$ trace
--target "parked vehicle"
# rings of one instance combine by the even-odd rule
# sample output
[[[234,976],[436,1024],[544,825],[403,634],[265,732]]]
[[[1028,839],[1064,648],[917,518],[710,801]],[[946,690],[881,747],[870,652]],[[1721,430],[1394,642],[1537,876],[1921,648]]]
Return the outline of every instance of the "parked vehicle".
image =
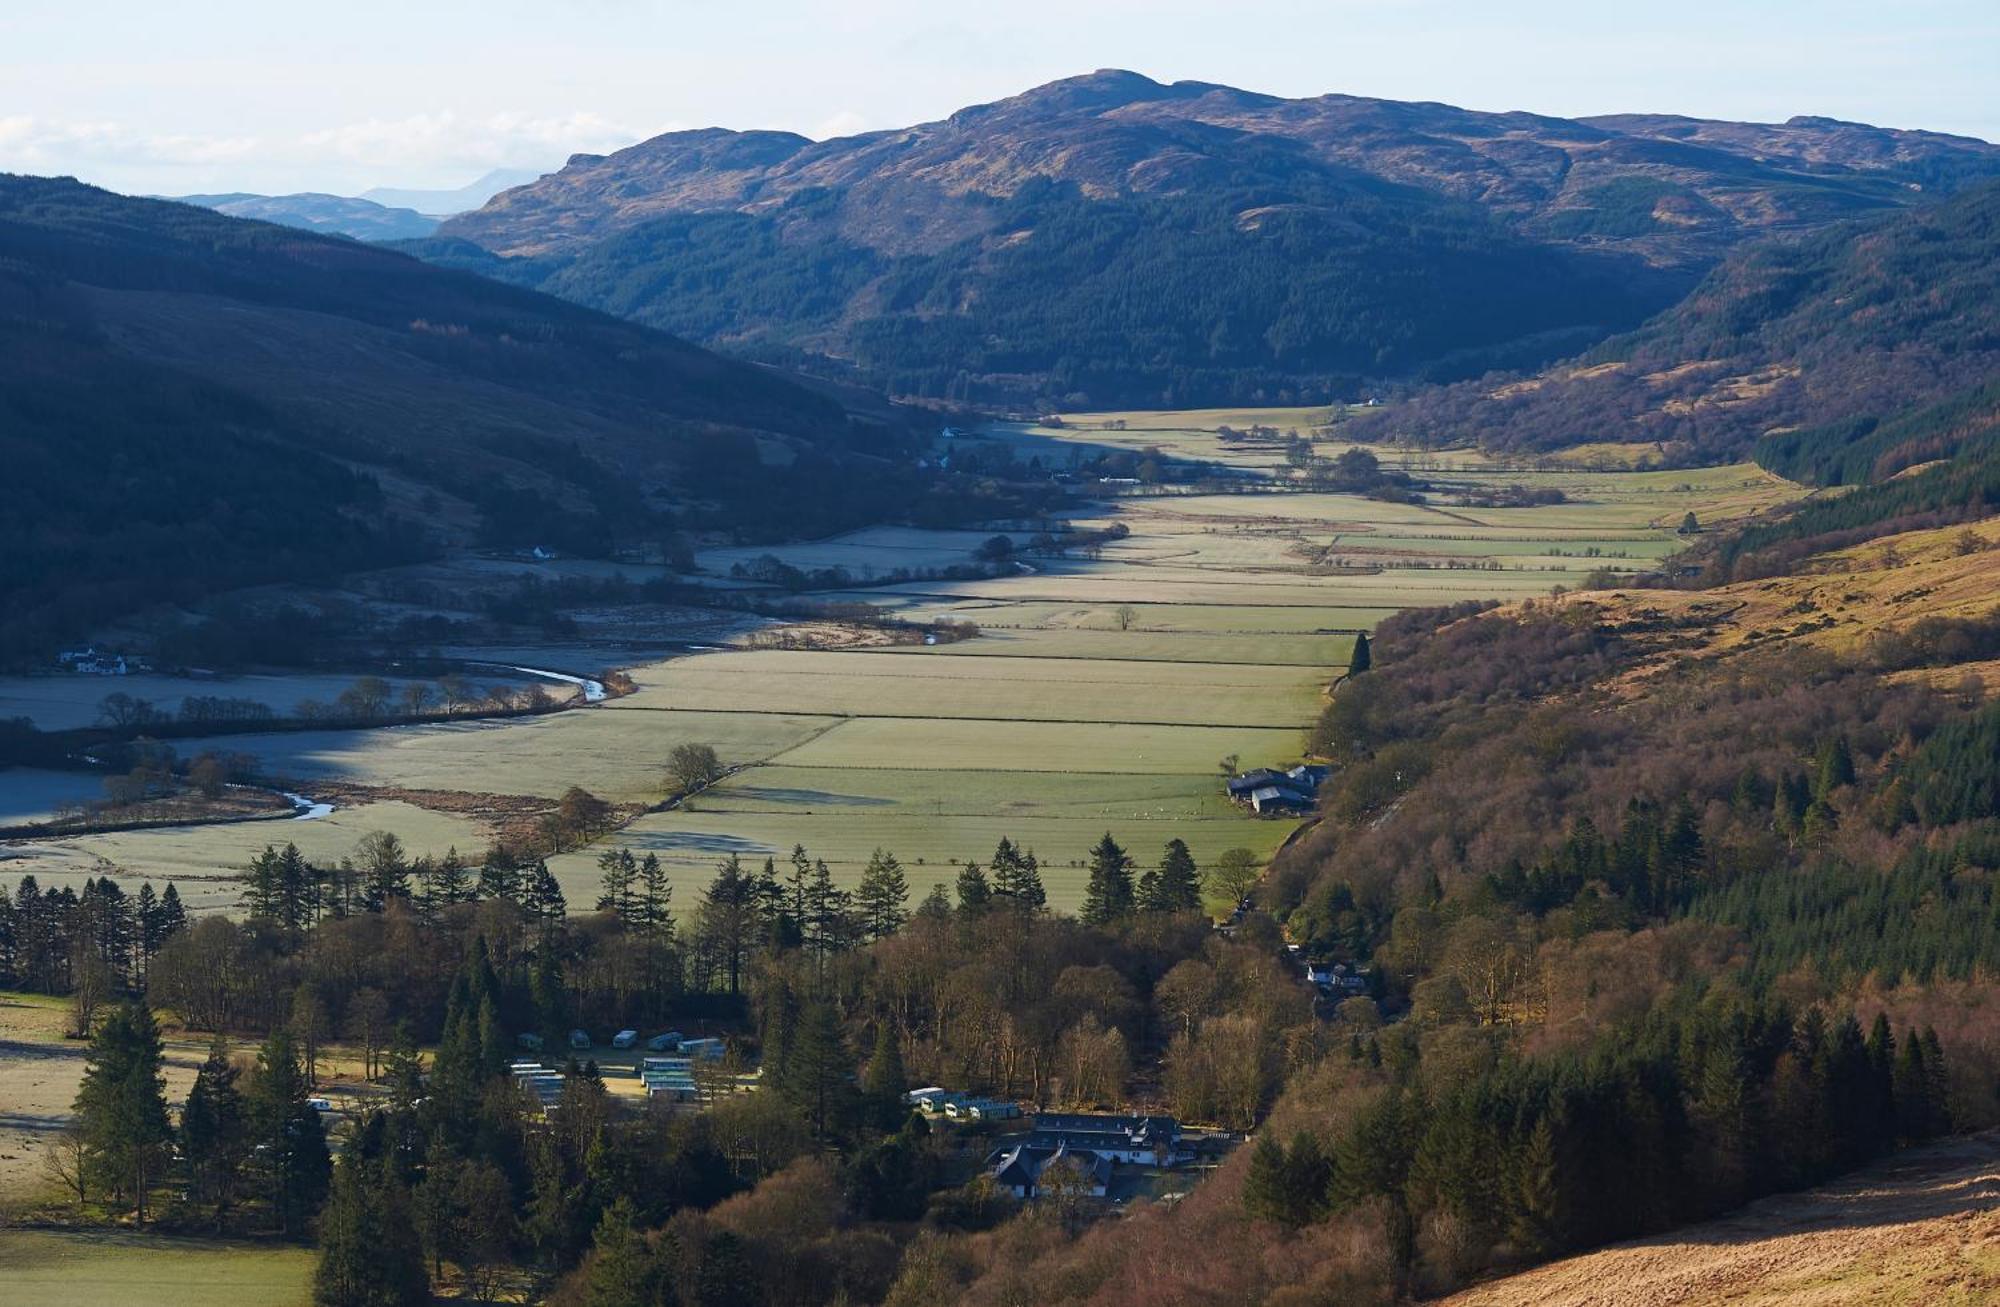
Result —
[[[612,1047],[619,1050],[631,1049],[638,1041],[638,1031],[631,1029],[626,1029],[618,1032],[613,1036]]]
[[[570,1048],[574,1050],[587,1051],[592,1047],[592,1042],[588,1033],[580,1029],[573,1029],[570,1033],[568,1039]]]

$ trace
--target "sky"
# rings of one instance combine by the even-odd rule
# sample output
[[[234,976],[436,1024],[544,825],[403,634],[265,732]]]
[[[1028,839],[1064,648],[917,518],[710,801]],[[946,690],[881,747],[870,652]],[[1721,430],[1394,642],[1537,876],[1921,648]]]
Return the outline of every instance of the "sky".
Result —
[[[1200,4],[1177,0],[751,0],[321,0],[0,0],[0,171],[71,175],[127,193],[360,191],[373,186],[458,187],[494,167],[556,168],[572,152],[604,152],[664,131],[703,126],[781,128],[818,138],[907,125],[1100,67],[1130,68],[1161,80],[1198,79],[1294,97],[1334,92],[1563,115],[1645,111],[1767,121],[1808,114],[2000,139],[2000,5],[1991,0],[1689,0],[1637,6],[1626,0],[1246,0]]]

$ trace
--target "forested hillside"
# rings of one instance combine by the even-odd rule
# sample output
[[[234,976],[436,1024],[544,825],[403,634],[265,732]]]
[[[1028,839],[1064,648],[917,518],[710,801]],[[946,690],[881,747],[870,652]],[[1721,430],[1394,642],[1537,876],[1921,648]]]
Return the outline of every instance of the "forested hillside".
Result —
[[[605,157],[577,156],[560,172],[504,194],[411,248],[447,264],[471,266],[730,349],[859,378],[902,394],[1021,405],[1161,407],[1347,397],[1373,377],[1452,379],[1559,358],[1672,302],[1723,250],[1765,231],[1796,230],[1926,200],[2000,171],[2000,151],[1979,141],[1808,119],[1763,126],[1640,116],[1580,121],[1337,96],[1292,101],[1203,83],[1165,84],[1108,70],[960,111],[943,122],[816,143],[788,133],[709,130],[669,134]]]
[[[1989,697],[2000,648],[1993,617],[1933,618],[1942,534],[1959,605],[1995,601],[1996,524],[1885,539],[1868,554],[1810,560],[1797,582],[1823,575],[1829,601],[1877,596],[1870,637],[1834,644],[1836,612],[1788,628],[1766,619],[1734,645],[1705,644],[1702,629],[1742,599],[1732,588],[1697,593],[1677,608],[1639,588],[1494,609],[1474,605],[1401,615],[1379,627],[1372,668],[1338,686],[1314,742],[1336,764],[1311,831],[1281,854],[1260,896],[1305,955],[1366,967],[1371,993],[1337,1003],[1324,1056],[1301,1055],[1250,1149],[1188,1200],[1066,1238],[1014,1228],[958,1240],[919,1269],[969,1304],[1159,1301],[1396,1302],[1432,1297],[1492,1273],[1713,1216],[1762,1195],[1815,1184],[1901,1146],[2000,1121],[1991,1015],[2000,863],[2000,713]],[[1984,1207],[1983,1194],[1937,1196],[1935,1215]]]
[[[921,498],[900,428],[852,420],[839,404],[778,375],[561,301],[343,240],[230,218],[187,205],[122,198],[66,180],[0,177],[0,399],[0,588],[10,653],[75,635],[80,625],[145,602],[180,601],[247,582],[306,578],[407,559],[449,544],[552,545],[585,553],[654,541],[685,524],[721,524],[764,539],[880,518]]]
[[[1530,380],[1494,378],[1414,394],[1391,411],[1369,415],[1356,431],[1426,443],[1453,443],[1471,434],[1484,446],[1507,450],[1547,450],[1594,442],[1645,443],[1666,461],[1711,461],[1750,453],[1780,474],[1822,484],[1860,483],[1948,453],[1955,442],[1992,418],[1992,383],[2000,364],[2000,185],[1985,182],[1937,205],[1753,245],[1728,258],[1683,300],[1641,326]]]

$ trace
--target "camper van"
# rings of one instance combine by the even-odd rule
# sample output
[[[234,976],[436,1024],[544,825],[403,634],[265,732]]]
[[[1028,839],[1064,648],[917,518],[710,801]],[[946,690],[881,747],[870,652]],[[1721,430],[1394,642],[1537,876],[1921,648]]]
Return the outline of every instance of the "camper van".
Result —
[[[568,1042],[572,1050],[587,1051],[592,1047],[592,1042],[588,1033],[580,1029],[574,1029],[569,1033]]]
[[[612,1041],[612,1048],[619,1050],[632,1049],[638,1040],[638,1032],[633,1029],[625,1029],[616,1033]]]
[[[684,1035],[678,1031],[670,1031],[655,1036],[647,1040],[645,1046],[649,1052],[669,1052],[679,1049]]]

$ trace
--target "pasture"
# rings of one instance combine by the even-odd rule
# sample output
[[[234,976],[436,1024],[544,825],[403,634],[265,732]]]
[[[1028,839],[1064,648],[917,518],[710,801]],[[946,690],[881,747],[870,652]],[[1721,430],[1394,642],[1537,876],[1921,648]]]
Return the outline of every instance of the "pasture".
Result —
[[[959,643],[794,651],[733,648],[633,667],[637,693],[597,706],[532,719],[223,737],[214,744],[257,755],[273,776],[379,787],[382,796],[324,820],[82,837],[10,850],[20,871],[178,879],[193,906],[226,907],[235,889],[224,879],[267,841],[295,838],[313,858],[338,859],[369,829],[394,829],[414,851],[477,848],[491,831],[475,815],[430,811],[393,801],[417,791],[552,798],[574,783],[617,802],[657,804],[671,791],[664,765],[677,744],[711,744],[733,774],[677,808],[647,813],[600,845],[552,860],[573,906],[595,898],[595,858],[606,846],[658,853],[675,874],[684,913],[723,855],[781,858],[801,843],[850,885],[877,846],[898,854],[919,893],[965,858],[984,861],[1002,834],[1037,849],[1056,905],[1072,907],[1081,891],[1080,859],[1107,829],[1145,866],[1169,837],[1185,837],[1202,863],[1237,845],[1268,855],[1292,824],[1249,817],[1219,796],[1219,761],[1234,754],[1245,767],[1295,762],[1328,686],[1345,669],[1355,634],[1410,606],[1544,595],[1601,568],[1636,569],[1680,548],[1675,529],[1690,510],[1706,525],[1781,503],[1795,488],[1752,467],[1653,472],[1502,468],[1474,453],[1400,454],[1412,467],[1452,462],[1458,483],[1560,488],[1567,502],[1519,509],[1388,503],[1332,493],[1278,493],[1251,483],[1241,493],[1121,496],[1075,516],[1080,525],[1124,524],[1130,533],[1085,557],[1030,557],[1016,574],[963,582],[922,581],[824,594],[912,621],[969,620],[982,634]],[[731,565],[769,551],[800,567],[840,566],[856,578],[968,559],[990,532],[895,527],[775,549],[704,550],[700,559],[718,585]],[[1120,415],[1124,430],[1005,430],[1055,449],[1066,443],[1163,444],[1195,457],[1220,424],[1306,425],[1310,414]],[[1282,453],[1264,445],[1253,456],[1281,464]]]
[[[310,1301],[313,1250],[296,1246],[165,1236],[122,1230],[0,1229],[0,1281],[9,1302],[40,1307],[288,1307]]]

